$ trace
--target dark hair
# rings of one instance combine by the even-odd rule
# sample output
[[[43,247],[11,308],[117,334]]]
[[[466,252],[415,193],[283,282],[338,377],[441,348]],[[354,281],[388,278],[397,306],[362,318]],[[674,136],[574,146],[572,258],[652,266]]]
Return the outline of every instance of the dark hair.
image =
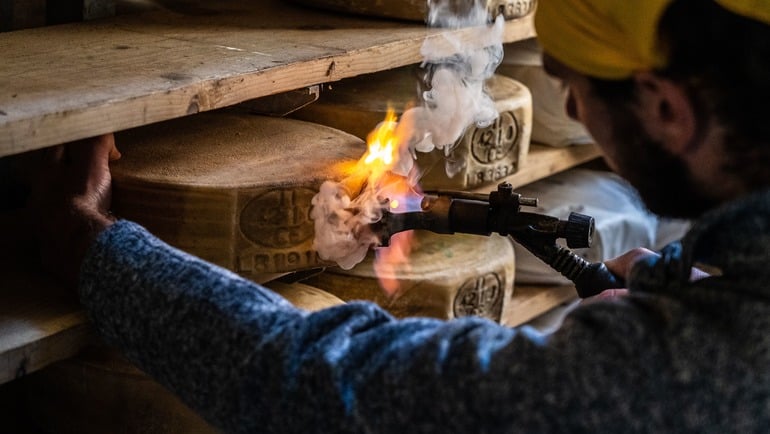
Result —
[[[725,150],[728,154],[726,170],[741,170],[748,185],[762,185],[770,181],[770,172],[760,167],[759,160],[770,164],[770,102],[770,25],[729,12],[712,0],[674,0],[665,12],[659,24],[659,47],[666,55],[669,65],[655,72],[681,84],[686,90],[693,104],[699,123],[715,121],[726,130]],[[635,101],[635,88],[632,80],[613,81],[590,79],[595,95],[615,107],[626,107]]]

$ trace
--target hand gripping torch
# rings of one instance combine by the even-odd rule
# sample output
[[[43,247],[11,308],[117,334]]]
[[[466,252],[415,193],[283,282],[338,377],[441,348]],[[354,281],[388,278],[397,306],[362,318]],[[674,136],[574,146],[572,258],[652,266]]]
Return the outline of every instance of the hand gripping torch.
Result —
[[[525,198],[514,192],[510,183],[501,183],[497,189],[488,194],[444,191],[440,191],[426,194],[422,200],[421,211],[398,213],[385,212],[381,220],[371,225],[371,229],[379,238],[382,245],[387,246],[393,234],[412,229],[421,229],[441,234],[465,233],[489,236],[493,232],[512,238],[540,259],[574,283],[578,294],[582,298],[598,294],[606,289],[623,288],[624,282],[609,271],[603,263],[591,263],[556,242],[560,238],[564,238],[569,249],[590,247],[594,230],[594,219],[589,216],[572,212],[566,221],[551,216],[521,211],[522,206],[537,206],[537,198]]]

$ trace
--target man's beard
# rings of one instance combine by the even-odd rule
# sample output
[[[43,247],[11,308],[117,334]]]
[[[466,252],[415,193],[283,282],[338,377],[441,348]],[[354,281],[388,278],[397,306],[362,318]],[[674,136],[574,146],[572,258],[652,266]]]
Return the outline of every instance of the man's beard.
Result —
[[[619,174],[638,190],[640,196],[650,211],[661,216],[683,218],[694,218],[717,205],[717,201],[706,194],[693,179],[684,161],[666,150],[661,144],[650,137],[633,114],[625,110],[613,115],[613,141],[618,147],[615,165]]]

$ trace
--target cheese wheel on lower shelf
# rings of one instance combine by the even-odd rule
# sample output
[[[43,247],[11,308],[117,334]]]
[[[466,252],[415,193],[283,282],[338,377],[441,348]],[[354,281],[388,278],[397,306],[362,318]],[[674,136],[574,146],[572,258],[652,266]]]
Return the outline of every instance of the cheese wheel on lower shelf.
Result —
[[[229,113],[208,113],[117,133],[116,143],[123,156],[112,165],[114,183],[113,210],[117,215],[140,223],[157,236],[172,245],[255,280],[264,273],[279,273],[318,267],[322,263],[313,249],[314,225],[309,216],[312,198],[325,180],[340,180],[367,149],[362,140],[333,128],[298,120]]]
[[[315,311],[334,306],[346,303],[336,296],[328,292],[300,282],[290,283],[286,283],[278,281],[272,281],[263,285],[285,298],[296,307],[310,311]]]
[[[489,237],[460,234],[442,235],[415,230],[412,250],[408,257],[408,264],[397,266],[393,271],[381,276],[398,282],[401,289],[393,296],[388,296],[381,287],[373,263],[373,255],[369,255],[365,260],[350,270],[331,268],[308,279],[306,283],[325,290],[346,301],[357,300],[371,300],[398,317],[425,316],[446,319],[475,315],[485,317],[500,322],[512,306],[515,260],[513,248],[508,238],[493,234]]]

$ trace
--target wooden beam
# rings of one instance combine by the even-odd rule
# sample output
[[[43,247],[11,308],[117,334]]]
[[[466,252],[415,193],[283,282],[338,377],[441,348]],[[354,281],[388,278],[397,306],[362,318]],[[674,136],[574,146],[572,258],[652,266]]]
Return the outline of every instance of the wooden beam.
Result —
[[[188,11],[177,2],[167,8],[100,20],[4,33],[0,34],[0,44],[3,48],[3,66],[0,70],[0,157],[92,136],[233,105],[247,100],[422,61],[420,49],[425,39],[440,42],[446,33],[460,39],[468,39],[475,29],[428,29],[423,25],[394,21],[360,18],[322,12],[279,0],[251,1],[223,0]],[[506,22],[504,33],[505,43],[534,36],[531,17]]]
[[[505,325],[513,327],[519,326],[563,304],[577,299],[577,294],[573,286],[569,285],[561,286],[551,286],[521,285],[514,287],[512,307],[502,322]]]
[[[501,181],[510,182],[516,188],[533,182],[576,166],[599,158],[601,154],[598,148],[593,145],[578,145],[563,147],[553,147],[532,143],[526,160],[517,172]],[[497,189],[497,184],[486,186],[473,191],[485,193]]]
[[[36,259],[36,254],[29,239],[24,238],[31,232],[25,227],[25,216],[15,213],[0,214],[0,238],[4,240],[3,248],[0,252],[0,278],[2,290],[0,294],[0,384],[40,369],[52,363],[74,355],[89,342],[92,335],[84,313],[79,305],[74,291],[64,289],[54,280],[44,274]]]

